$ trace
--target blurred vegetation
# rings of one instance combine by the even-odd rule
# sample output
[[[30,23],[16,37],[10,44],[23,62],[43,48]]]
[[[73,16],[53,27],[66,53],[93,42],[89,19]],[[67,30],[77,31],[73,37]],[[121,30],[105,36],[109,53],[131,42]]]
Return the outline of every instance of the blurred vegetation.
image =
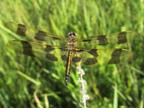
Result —
[[[52,64],[48,62],[40,60],[36,58],[32,58],[22,55],[11,49],[6,49],[6,43],[10,40],[14,38],[12,35],[9,35],[8,30],[3,23],[9,22],[22,23],[34,28],[38,29],[40,28],[48,31],[53,34],[57,34],[65,36],[69,31],[74,31],[82,35],[87,36],[93,35],[108,34],[123,31],[132,31],[135,33],[130,36],[131,40],[129,44],[131,45],[133,56],[132,60],[115,65],[109,66],[84,67],[86,73],[85,78],[89,87],[87,87],[90,98],[88,102],[88,108],[144,108],[144,31],[144,0],[119,0],[107,0],[103,1],[97,0],[55,0],[51,1],[47,0],[1,0],[0,5],[0,108],[38,108],[38,98],[41,103],[40,105],[44,108],[66,108],[81,108],[80,95],[80,88],[78,82],[78,75],[76,74],[76,70],[74,66],[71,71],[71,75],[68,86],[64,86],[65,65],[57,63]]]

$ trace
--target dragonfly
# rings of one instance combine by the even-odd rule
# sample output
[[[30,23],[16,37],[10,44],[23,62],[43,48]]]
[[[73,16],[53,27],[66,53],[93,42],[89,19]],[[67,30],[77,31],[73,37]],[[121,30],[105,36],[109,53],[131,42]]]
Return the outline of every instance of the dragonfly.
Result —
[[[99,64],[103,65],[104,64],[115,64],[119,63],[124,52],[125,52],[129,51],[127,43],[127,32],[124,31],[110,35],[103,35],[93,36],[85,38],[80,36],[76,33],[72,31],[68,33],[65,37],[61,37],[57,35],[53,35],[49,33],[42,30],[29,30],[29,28],[23,24],[13,24],[13,23],[7,28],[9,29],[15,34],[22,38],[15,40],[11,41],[12,45],[16,45],[16,43],[19,43],[22,47],[22,53],[29,56],[34,57],[43,57],[48,60],[57,62],[60,61],[65,61],[66,63],[65,78],[65,84],[67,85],[70,74],[71,67],[72,63],[78,63],[85,66],[89,66]]]

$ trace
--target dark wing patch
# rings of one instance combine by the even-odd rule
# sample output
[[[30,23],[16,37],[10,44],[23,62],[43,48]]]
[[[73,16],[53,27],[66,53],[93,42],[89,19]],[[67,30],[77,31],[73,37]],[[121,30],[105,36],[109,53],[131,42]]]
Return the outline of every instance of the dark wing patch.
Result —
[[[89,39],[86,39],[82,40],[82,42],[91,42],[93,40]]]
[[[23,49],[23,54],[28,55],[34,57],[34,54],[32,50],[32,47],[29,42],[25,41],[21,41],[21,42]]]
[[[39,30],[36,34],[35,38],[36,40],[45,41],[46,32]]]
[[[55,49],[50,45],[46,45],[45,51],[48,52],[50,52]]]
[[[44,49],[46,53],[46,58],[49,60],[54,61],[58,61],[57,57],[53,54],[51,54],[51,50],[52,51],[56,49],[50,45],[46,45],[46,48]]]
[[[50,60],[51,61],[58,61],[57,57],[53,54],[47,53],[46,55],[46,59]]]
[[[42,41],[46,41],[48,36],[50,38],[53,40],[61,40],[61,39],[55,36],[50,35],[49,33],[49,35],[44,31],[40,30],[39,29],[37,33],[36,33],[34,38],[37,40]]]
[[[26,26],[22,24],[18,24],[18,27],[16,32],[17,34],[22,36],[26,36],[26,32],[27,30]]]
[[[91,58],[87,58],[84,62],[85,65],[92,65],[97,63],[97,55],[98,57],[97,49],[92,49],[89,51],[88,52],[92,57]]]
[[[62,56],[61,54],[61,58],[63,61],[67,61],[67,57],[68,59],[67,55],[63,54]]]
[[[89,51],[87,52],[89,53],[95,57],[97,57],[98,56],[97,49],[92,49]]]
[[[82,63],[85,65],[93,65],[99,62],[97,60],[98,55],[97,51],[99,50],[97,49],[92,49],[90,50],[81,52]]]
[[[122,44],[127,42],[126,33],[127,32],[120,32],[118,35],[118,44]]]
[[[120,58],[122,51],[122,49],[116,49],[112,52],[110,62],[109,60],[108,64],[112,64],[119,63],[120,62]]]
[[[88,60],[87,58],[85,62],[84,60],[84,65],[93,65],[97,63],[97,59],[95,58],[88,58]]]
[[[106,35],[101,35],[97,37],[98,43],[100,45],[107,45],[108,43],[108,39],[107,41]]]
[[[80,62],[81,60],[81,58],[77,56],[74,56],[72,60],[74,62]]]

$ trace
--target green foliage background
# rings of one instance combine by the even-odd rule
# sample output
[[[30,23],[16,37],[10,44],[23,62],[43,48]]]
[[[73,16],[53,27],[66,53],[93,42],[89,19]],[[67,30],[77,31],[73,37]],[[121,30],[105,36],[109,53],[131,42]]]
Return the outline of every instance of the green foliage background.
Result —
[[[135,33],[131,35],[132,42],[131,40],[130,43],[133,53],[132,61],[128,61],[120,64],[119,65],[84,68],[86,73],[85,78],[87,82],[87,88],[90,99],[87,103],[88,108],[144,108],[144,31],[144,0],[119,0],[63,0],[17,0],[13,1],[11,0],[1,0],[0,5],[0,108],[37,108],[38,106],[35,100],[36,96],[40,100],[42,108],[49,107],[45,104],[48,103],[50,108],[81,108],[80,96],[81,97],[79,84],[78,83],[78,76],[74,67],[71,71],[71,77],[67,88],[64,84],[64,77],[65,65],[57,63],[52,64],[45,61],[42,61],[36,58],[32,58],[24,56],[11,49],[7,49],[6,44],[9,40],[13,39],[14,37],[8,33],[9,31],[4,24],[8,22],[22,23],[34,28],[38,29],[39,28],[46,30],[53,34],[57,34],[65,36],[68,32],[73,31],[85,36],[89,36],[94,34],[98,35],[103,34],[108,34],[123,31],[132,31]]]

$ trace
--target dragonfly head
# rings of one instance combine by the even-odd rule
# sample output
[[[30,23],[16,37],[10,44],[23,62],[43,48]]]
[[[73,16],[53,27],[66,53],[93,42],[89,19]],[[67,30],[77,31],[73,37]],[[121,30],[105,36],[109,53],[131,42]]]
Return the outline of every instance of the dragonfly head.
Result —
[[[69,32],[67,36],[68,37],[74,37],[72,36],[76,37],[78,35],[74,32]]]

